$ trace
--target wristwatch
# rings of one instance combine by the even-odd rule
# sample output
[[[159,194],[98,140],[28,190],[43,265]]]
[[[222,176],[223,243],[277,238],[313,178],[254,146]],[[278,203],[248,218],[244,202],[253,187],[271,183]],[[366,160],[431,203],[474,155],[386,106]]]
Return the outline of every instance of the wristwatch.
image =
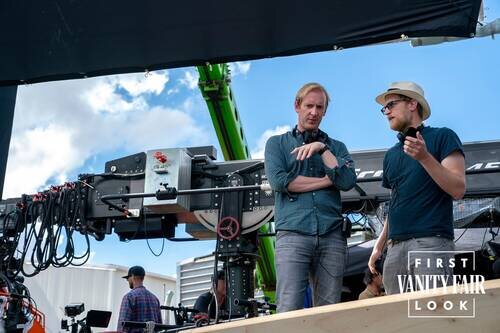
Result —
[[[317,154],[321,156],[322,154],[328,150],[329,150],[329,146],[326,144],[324,144],[324,147],[319,150],[318,150]]]

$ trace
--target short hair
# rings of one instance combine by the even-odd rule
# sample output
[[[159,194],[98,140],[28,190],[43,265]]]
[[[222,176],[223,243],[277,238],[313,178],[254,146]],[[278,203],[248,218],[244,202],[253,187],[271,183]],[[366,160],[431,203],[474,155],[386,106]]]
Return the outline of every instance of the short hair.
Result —
[[[302,86],[298,91],[295,98],[295,102],[300,105],[302,102],[304,97],[310,92],[314,90],[318,90],[322,92],[325,96],[325,110],[326,112],[330,99],[329,95],[326,90],[321,84],[313,82],[311,82]]]
[[[417,111],[420,118],[423,119],[423,108],[420,103],[417,102]]]
[[[420,118],[423,119],[423,108],[421,104],[417,102],[417,111]],[[415,100],[405,95],[397,94],[396,94],[399,98],[403,100],[408,101]]]

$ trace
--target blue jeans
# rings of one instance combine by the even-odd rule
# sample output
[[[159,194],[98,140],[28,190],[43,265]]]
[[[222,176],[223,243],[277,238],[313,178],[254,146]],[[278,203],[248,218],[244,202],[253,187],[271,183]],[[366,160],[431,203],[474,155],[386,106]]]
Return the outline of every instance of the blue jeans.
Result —
[[[310,236],[288,231],[277,231],[275,250],[277,278],[277,312],[284,312],[303,308],[306,289],[310,280],[313,289],[313,305],[318,306],[337,303],[341,300],[342,282],[345,267],[346,251],[347,246],[346,239],[341,233],[340,228],[322,236]]]

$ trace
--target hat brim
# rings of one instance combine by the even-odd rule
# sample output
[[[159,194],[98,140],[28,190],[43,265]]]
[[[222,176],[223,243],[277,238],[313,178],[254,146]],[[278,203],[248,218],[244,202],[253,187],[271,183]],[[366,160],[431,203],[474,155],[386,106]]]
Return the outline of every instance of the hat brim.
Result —
[[[127,279],[131,276],[129,275],[125,275],[127,276],[122,276],[122,278]]]
[[[422,106],[423,116],[423,120],[428,119],[431,113],[430,107],[428,103],[424,97],[417,93],[413,91],[400,89],[394,89],[385,92],[376,97],[376,102],[383,106],[386,104],[385,98],[387,95],[396,94],[405,96],[414,99]]]

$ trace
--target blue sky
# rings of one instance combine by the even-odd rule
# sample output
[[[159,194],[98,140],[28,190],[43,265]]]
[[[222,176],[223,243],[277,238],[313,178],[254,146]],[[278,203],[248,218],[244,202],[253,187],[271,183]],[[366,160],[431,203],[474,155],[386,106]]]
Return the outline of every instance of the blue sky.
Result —
[[[413,80],[423,87],[432,110],[428,125],[449,127],[455,130],[464,142],[500,139],[500,43],[491,37],[468,40],[425,47],[412,48],[407,42],[232,64],[233,68],[232,86],[249,145],[255,158],[261,156],[263,145],[269,135],[294,126],[297,119],[292,104],[297,89],[306,82],[315,81],[324,85],[333,98],[321,127],[331,136],[344,142],[350,151],[390,147],[396,139],[373,99],[394,81]],[[218,145],[206,106],[196,86],[196,73],[193,67],[151,73],[146,79],[143,73],[31,85],[19,88],[4,196],[13,197],[43,189],[49,185],[75,179],[79,173],[101,172],[106,161],[149,149],[213,144]],[[151,254],[145,241],[119,242],[117,236],[111,235],[102,242],[91,242],[92,264],[110,263],[124,265],[142,264],[149,271],[171,275],[175,274],[177,260],[212,253],[214,242],[176,243],[167,242],[160,258]],[[486,10],[487,22],[500,17],[500,4],[489,1]],[[149,240],[150,246],[156,251],[161,250],[162,240]],[[182,225],[178,230],[178,236],[184,236]]]

